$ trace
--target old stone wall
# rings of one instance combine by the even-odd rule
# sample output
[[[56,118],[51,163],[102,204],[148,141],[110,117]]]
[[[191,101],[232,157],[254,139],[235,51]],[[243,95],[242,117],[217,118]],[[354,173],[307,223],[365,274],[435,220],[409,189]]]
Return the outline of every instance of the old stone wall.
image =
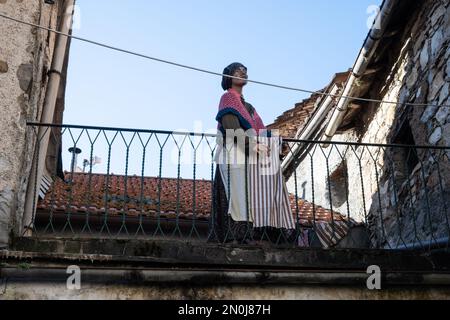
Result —
[[[24,201],[28,178],[27,173],[30,167],[33,149],[32,136],[26,127],[26,122],[39,120],[45,95],[47,80],[47,72],[50,67],[56,34],[0,18],[0,81],[0,173],[0,247],[7,246],[10,233],[17,230],[22,218]],[[43,1],[37,0],[26,1],[18,0],[0,0],[0,10],[7,15],[32,23],[56,29],[63,1],[56,1],[54,5],[47,4]]]
[[[388,142],[435,146],[450,146],[450,97],[449,93],[450,75],[450,0],[426,1],[410,29],[405,31],[402,53],[396,63],[398,67],[386,80],[387,92],[383,99],[397,101],[401,105],[381,106],[366,134],[368,140],[382,141],[386,137]],[[450,150],[422,149],[388,149],[382,156],[380,178],[380,188],[373,198],[381,200],[373,202],[370,213],[375,245],[389,248],[411,243],[419,243],[441,239],[450,236],[449,218],[450,214]],[[404,102],[428,103],[434,105],[426,107],[415,107],[403,105]],[[393,118],[391,127],[385,117]]]
[[[393,248],[410,243],[442,238],[449,235],[450,203],[450,150],[388,148],[372,146],[346,146],[332,145],[324,150],[317,144],[298,167],[296,176],[299,195],[316,204],[349,216],[357,221],[367,222],[372,233],[373,246]],[[399,102],[399,104],[382,103],[378,105],[370,104],[362,110],[376,110],[372,114],[363,116],[366,122],[361,134],[352,129],[334,136],[333,141],[410,144],[436,146],[450,146],[449,86],[450,82],[450,0],[427,1],[402,31],[401,40],[393,45],[399,53],[392,57],[387,71],[380,82],[373,85],[370,98]],[[413,107],[404,105],[405,101],[446,106]],[[288,180],[288,188],[292,193],[295,189],[295,175]]]

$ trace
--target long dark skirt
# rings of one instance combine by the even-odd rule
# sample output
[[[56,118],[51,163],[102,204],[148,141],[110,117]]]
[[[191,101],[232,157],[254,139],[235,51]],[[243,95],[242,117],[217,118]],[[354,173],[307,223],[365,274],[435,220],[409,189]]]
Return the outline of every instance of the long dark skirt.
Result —
[[[221,177],[219,166],[217,166],[213,186],[213,211],[210,218],[209,225],[209,231],[208,242],[218,242],[223,243],[232,242],[236,243],[249,244],[257,242],[262,243],[266,242],[279,244],[288,243],[295,243],[296,235],[296,230],[277,229],[270,227],[254,228],[252,222],[244,222],[234,221],[228,213],[228,201],[225,186]]]
[[[210,224],[210,229],[208,241],[215,242],[230,242],[249,243],[253,238],[254,229],[252,223],[253,222],[239,221],[234,221],[228,213],[228,201],[225,187],[219,170],[219,166],[217,166],[213,185],[213,212],[211,213]]]

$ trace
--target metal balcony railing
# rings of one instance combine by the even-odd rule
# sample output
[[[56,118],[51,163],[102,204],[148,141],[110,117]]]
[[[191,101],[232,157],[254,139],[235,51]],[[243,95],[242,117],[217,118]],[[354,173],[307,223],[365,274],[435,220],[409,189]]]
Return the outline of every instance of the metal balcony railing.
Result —
[[[341,142],[328,142],[327,148],[316,141],[285,139],[281,159],[290,153],[293,160],[284,172],[295,229],[253,228],[249,219],[243,224],[245,237],[237,238],[230,223],[223,222],[228,229],[224,238],[217,235],[217,202],[214,186],[216,170],[215,156],[217,151],[216,134],[195,133],[84,126],[28,123],[29,134],[35,138],[37,150],[44,135],[50,134],[47,159],[33,159],[34,167],[40,160],[45,162],[41,180],[28,188],[34,193],[31,220],[23,222],[32,229],[32,236],[100,237],[186,239],[200,241],[242,243],[249,245],[262,245],[267,244],[294,247],[397,249],[431,249],[437,247],[448,247],[450,231],[450,147],[441,147]]]

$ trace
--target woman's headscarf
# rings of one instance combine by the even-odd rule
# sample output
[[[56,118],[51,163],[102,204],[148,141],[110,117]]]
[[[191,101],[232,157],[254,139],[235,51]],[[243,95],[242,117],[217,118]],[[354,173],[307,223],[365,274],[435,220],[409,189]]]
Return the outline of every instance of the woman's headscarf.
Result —
[[[231,64],[224,69],[223,74],[226,75],[233,76],[234,72],[241,67],[247,70],[247,69],[243,64],[236,62]],[[221,85],[222,85],[223,90],[227,90],[231,88],[232,86],[232,78],[223,76]]]

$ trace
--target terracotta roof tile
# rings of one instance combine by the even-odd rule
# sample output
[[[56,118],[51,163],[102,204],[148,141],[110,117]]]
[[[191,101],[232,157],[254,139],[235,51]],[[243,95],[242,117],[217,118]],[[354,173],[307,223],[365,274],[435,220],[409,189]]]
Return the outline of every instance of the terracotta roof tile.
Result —
[[[160,217],[169,218],[176,218],[178,212],[179,219],[192,219],[194,215],[194,198],[196,219],[205,220],[209,218],[211,210],[211,194],[212,182],[208,180],[195,180],[195,199],[193,195],[194,180],[188,179],[164,178],[152,177],[124,176],[99,174],[73,173],[73,183],[63,182],[60,178],[53,184],[43,199],[38,202],[38,210],[52,210],[58,212],[65,212],[70,208],[72,213],[104,214],[107,205],[109,215],[118,215],[125,214],[131,216],[156,216],[160,211]],[[315,221],[331,221],[331,212],[302,199],[298,199],[299,222],[303,225],[312,226],[315,209]],[[290,193],[290,199],[293,216],[297,211],[294,195]],[[341,214],[334,212],[334,220],[343,220],[344,218]],[[161,184],[160,203],[158,199],[158,188]],[[70,175],[66,173],[66,181],[69,180]],[[108,181],[108,188],[104,187]],[[177,194],[179,200],[177,204]]]
[[[311,116],[315,112],[318,105],[317,102],[322,96],[318,94],[312,94],[310,97],[300,102],[295,104],[294,108],[289,109],[279,116],[272,124],[268,125],[268,129],[278,129],[281,136],[295,139],[297,132],[303,129],[306,125]],[[325,88],[317,92],[327,92],[333,83],[342,84],[348,77],[351,72],[347,71],[345,72],[335,74],[330,84]]]

